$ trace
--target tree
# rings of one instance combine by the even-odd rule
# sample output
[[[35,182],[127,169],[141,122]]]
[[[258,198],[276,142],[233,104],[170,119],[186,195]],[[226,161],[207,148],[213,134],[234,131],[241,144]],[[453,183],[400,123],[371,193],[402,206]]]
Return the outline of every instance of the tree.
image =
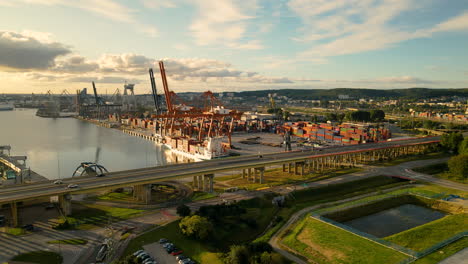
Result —
[[[244,245],[232,245],[225,261],[228,264],[242,264],[249,263],[249,258],[250,254],[248,248]]]
[[[177,207],[177,214],[182,217],[185,217],[190,215],[191,211],[191,210],[187,205],[183,204],[182,204]]]
[[[449,159],[448,164],[449,169],[451,175],[458,179],[465,180],[467,179],[468,175],[468,155],[466,154],[462,154],[453,157]]]
[[[192,237],[199,239],[206,239],[210,233],[211,233],[213,228],[211,223],[207,218],[196,215],[192,215],[194,216],[189,216],[185,217],[180,221],[179,226],[182,233],[187,236]]]
[[[370,120],[376,122],[382,122],[385,118],[385,112],[382,110],[371,110],[370,113]]]
[[[440,143],[444,148],[450,151],[457,153],[459,146],[462,142],[464,139],[463,140],[463,135],[460,133],[450,133],[442,135]]]
[[[464,139],[459,146],[458,151],[459,154],[468,154],[468,137],[465,137]]]

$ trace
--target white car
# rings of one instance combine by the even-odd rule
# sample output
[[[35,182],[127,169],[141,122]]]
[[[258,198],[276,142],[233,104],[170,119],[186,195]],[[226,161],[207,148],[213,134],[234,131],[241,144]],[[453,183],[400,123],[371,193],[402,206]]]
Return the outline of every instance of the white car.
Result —
[[[63,184],[63,181],[59,179],[59,180],[54,181],[53,183],[56,184]]]
[[[69,189],[76,188],[80,187],[76,184],[69,184],[67,187]]]

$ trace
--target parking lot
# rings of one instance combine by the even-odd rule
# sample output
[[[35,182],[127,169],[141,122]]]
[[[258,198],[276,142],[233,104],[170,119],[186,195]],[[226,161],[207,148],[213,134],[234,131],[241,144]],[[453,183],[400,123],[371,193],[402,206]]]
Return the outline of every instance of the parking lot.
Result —
[[[159,264],[177,264],[177,262],[176,257],[169,254],[165,250],[162,245],[157,242],[143,246],[144,250],[149,253],[149,255],[153,257],[156,261]]]

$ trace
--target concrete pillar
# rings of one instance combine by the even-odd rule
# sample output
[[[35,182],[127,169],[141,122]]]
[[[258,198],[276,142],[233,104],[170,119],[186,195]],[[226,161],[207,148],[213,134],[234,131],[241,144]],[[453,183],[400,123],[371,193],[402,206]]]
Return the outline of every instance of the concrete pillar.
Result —
[[[294,162],[294,174],[297,175],[298,175],[298,163],[296,162]]]
[[[17,227],[19,225],[19,221],[18,212],[17,204],[18,203],[14,202],[10,204],[11,210],[11,220],[12,218],[11,224],[13,227]]]
[[[284,164],[282,164],[282,171],[285,172],[286,172],[286,165]]]
[[[251,169],[251,168],[246,169],[248,170],[248,176],[247,180],[250,181],[251,179],[252,174]]]
[[[246,173],[245,169],[243,169],[242,172],[242,178],[245,179]]]
[[[69,194],[64,194],[58,196],[59,207],[62,212],[65,216],[67,216],[71,215],[72,211],[71,202],[71,195]]]
[[[264,174],[265,168],[260,168],[260,184],[263,184],[264,182]]]
[[[209,177],[210,184],[209,188],[209,192],[211,193],[214,192],[214,174],[210,174]]]
[[[292,172],[292,168],[290,167],[292,167],[291,163],[288,163],[288,173],[291,173]]]
[[[254,170],[254,175],[253,182],[256,183],[257,182],[258,174],[258,169],[256,168],[252,169]]]
[[[301,173],[300,171],[301,176],[304,176],[304,168],[305,164],[303,163],[301,163]]]
[[[198,189],[198,176],[193,176],[193,182],[192,186],[193,184],[193,189],[196,190]]]
[[[133,187],[134,197],[137,201],[142,202],[146,204],[149,204],[151,201],[151,184],[145,184],[141,185],[137,185]]]

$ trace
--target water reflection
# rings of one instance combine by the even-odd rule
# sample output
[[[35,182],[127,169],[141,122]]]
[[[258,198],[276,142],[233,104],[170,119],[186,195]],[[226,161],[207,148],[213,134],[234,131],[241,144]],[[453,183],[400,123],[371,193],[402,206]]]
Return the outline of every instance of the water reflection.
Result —
[[[99,163],[111,171],[123,170],[162,165],[167,163],[165,152],[163,148],[153,142],[140,138],[131,136],[114,129],[104,128],[72,118],[54,119],[35,117],[35,109],[17,109],[13,111],[0,111],[0,145],[12,145],[11,155],[24,155],[28,157],[27,164],[36,172],[50,179],[69,177],[80,163],[86,161]]]

